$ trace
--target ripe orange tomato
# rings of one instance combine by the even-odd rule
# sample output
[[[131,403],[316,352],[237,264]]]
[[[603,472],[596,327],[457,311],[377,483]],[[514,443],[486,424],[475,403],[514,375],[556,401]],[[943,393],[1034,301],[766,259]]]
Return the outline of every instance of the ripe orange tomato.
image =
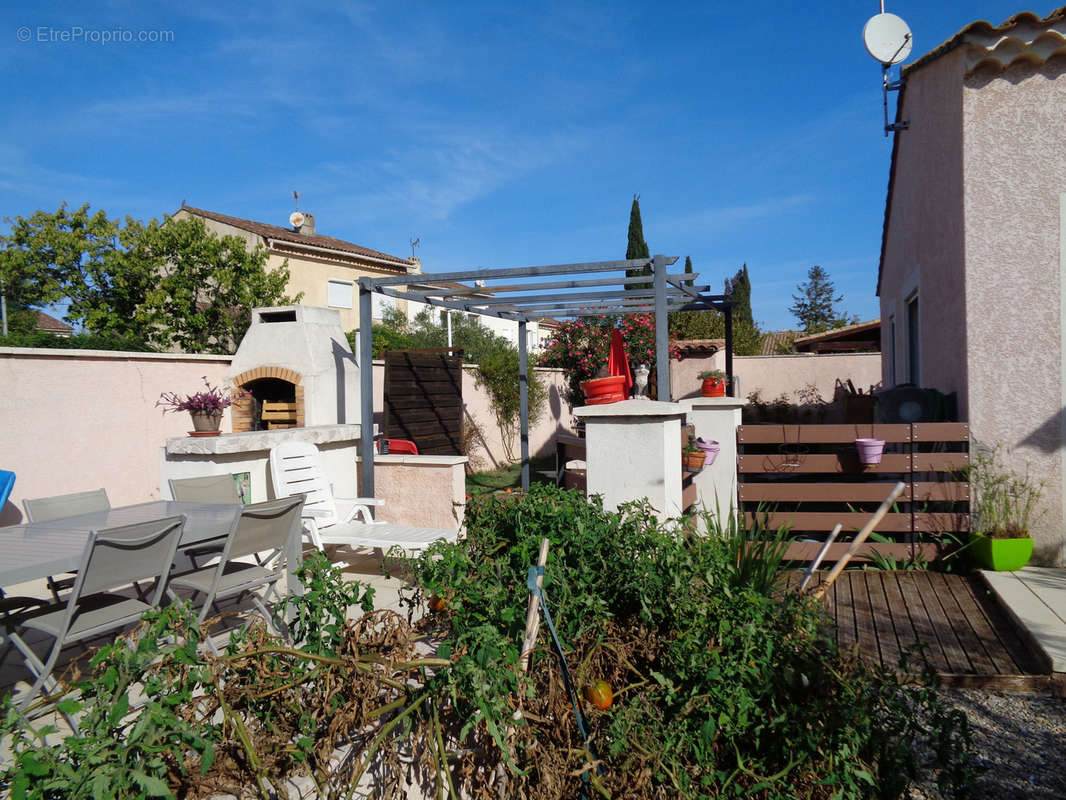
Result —
[[[598,680],[591,684],[585,686],[583,690],[583,695],[586,701],[595,708],[599,710],[604,710],[612,704],[613,698],[613,693],[610,684],[602,680]]]
[[[428,606],[431,612],[438,613],[444,610],[447,606],[447,601],[442,597],[434,593],[428,600]]]

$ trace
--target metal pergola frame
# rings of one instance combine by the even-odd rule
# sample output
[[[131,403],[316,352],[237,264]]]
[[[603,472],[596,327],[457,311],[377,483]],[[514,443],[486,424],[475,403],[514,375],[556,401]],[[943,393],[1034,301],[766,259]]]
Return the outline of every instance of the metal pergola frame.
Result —
[[[668,312],[717,309],[725,314],[726,373],[732,385],[732,302],[724,295],[708,295],[709,286],[693,286],[698,273],[668,273],[668,269],[678,258],[656,255],[651,258],[512,268],[483,268],[446,273],[358,279],[360,333],[359,350],[361,401],[361,433],[359,447],[363,496],[374,495],[373,381],[372,362],[372,295],[377,294],[461,312],[514,320],[518,325],[521,468],[521,488],[529,489],[529,476],[527,324],[547,316],[567,318],[649,312],[654,313],[658,398],[670,400]],[[476,281],[473,287],[435,287],[438,282]],[[624,272],[651,268],[651,276],[626,277]],[[622,275],[582,278],[568,277],[613,272]],[[528,282],[492,284],[489,281],[511,281],[519,278]]]

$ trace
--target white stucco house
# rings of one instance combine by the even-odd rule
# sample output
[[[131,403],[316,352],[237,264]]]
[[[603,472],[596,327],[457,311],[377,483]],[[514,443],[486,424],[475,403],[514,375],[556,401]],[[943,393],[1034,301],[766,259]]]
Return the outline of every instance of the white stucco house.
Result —
[[[1014,465],[1046,481],[1041,520],[1035,529],[1036,560],[1047,564],[1063,562],[1066,425],[1066,15],[1066,6],[1042,18],[1030,13],[1017,14],[999,25],[977,21],[902,69],[896,121],[907,126],[894,135],[877,292],[880,297],[884,387],[908,382],[957,394],[960,415],[977,441],[1009,447]]]

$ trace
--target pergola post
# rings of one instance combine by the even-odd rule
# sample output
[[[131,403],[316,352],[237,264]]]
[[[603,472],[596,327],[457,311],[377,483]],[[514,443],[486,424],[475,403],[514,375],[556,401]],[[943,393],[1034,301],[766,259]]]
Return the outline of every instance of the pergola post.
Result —
[[[520,436],[521,460],[521,486],[522,490],[528,490],[530,481],[529,444],[528,424],[529,420],[528,407],[527,337],[527,323],[524,319],[518,321],[518,356],[519,392]]]
[[[733,304],[728,304],[724,310],[725,336],[726,345],[725,362],[725,369],[727,380],[727,388],[729,396],[733,396],[734,389],[733,384]]]
[[[374,439],[373,372],[372,294],[367,278],[360,278],[359,283],[359,358],[360,380],[360,429],[359,454],[361,461],[361,497],[374,497]]]
[[[653,257],[653,274],[657,385],[657,399],[666,403],[671,401],[670,386],[668,336],[668,316],[666,290],[667,281],[665,256],[658,254]]]

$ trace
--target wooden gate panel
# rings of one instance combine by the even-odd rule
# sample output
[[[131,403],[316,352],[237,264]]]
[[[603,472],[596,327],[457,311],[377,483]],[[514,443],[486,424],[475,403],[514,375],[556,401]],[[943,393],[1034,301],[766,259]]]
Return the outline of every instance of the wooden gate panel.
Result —
[[[462,351],[446,349],[434,350],[385,351],[384,426],[386,438],[407,439],[415,442],[420,454],[461,455],[462,375]]]
[[[861,527],[898,481],[905,483],[904,492],[874,530],[892,542],[872,542],[862,548],[865,556],[875,551],[896,557],[901,551],[922,552],[925,557],[943,552],[943,537],[936,534],[965,532],[969,521],[969,485],[964,474],[969,464],[969,428],[964,422],[879,425],[748,425],[737,428],[738,458],[738,501],[748,520],[768,522],[771,527],[790,526],[798,538],[822,539],[837,522],[843,524],[842,542]],[[872,466],[859,463],[856,438],[879,438],[886,442],[880,463]],[[821,546],[816,542],[794,544],[788,555],[801,560],[808,550]],[[829,561],[837,554],[831,550]]]

